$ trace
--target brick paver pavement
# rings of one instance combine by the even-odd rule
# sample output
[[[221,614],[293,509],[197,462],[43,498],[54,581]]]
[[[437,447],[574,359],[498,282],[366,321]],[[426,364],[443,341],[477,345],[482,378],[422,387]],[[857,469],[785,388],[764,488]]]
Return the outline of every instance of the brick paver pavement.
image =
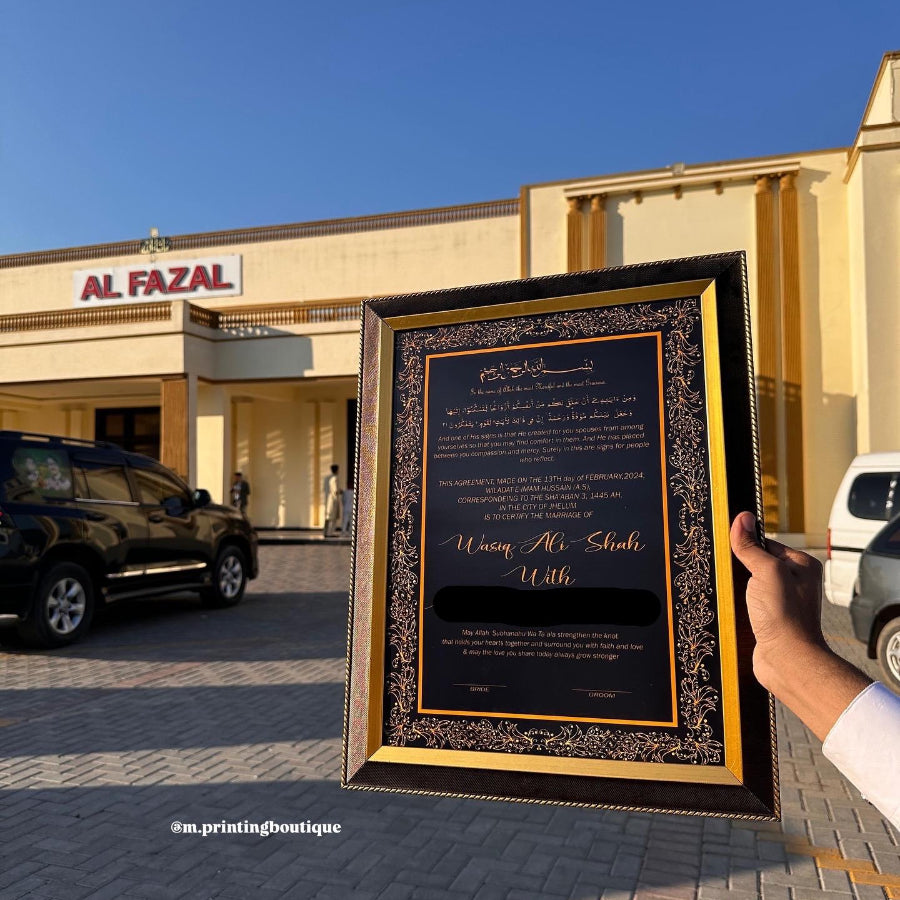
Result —
[[[0,898],[59,900],[142,898],[350,898],[388,900],[525,900],[531,898],[719,900],[723,898],[900,900],[900,848],[897,834],[822,757],[820,745],[792,715],[780,710],[779,727],[784,822],[777,824],[345,791],[338,789],[349,551],[345,546],[261,547],[262,575],[239,608],[206,612],[193,598],[134,603],[108,611],[83,644],[55,653],[28,652],[6,644],[0,652]],[[171,824],[340,822],[340,835],[224,835],[174,834]],[[869,665],[850,636],[846,611],[828,609],[825,625],[838,649]]]

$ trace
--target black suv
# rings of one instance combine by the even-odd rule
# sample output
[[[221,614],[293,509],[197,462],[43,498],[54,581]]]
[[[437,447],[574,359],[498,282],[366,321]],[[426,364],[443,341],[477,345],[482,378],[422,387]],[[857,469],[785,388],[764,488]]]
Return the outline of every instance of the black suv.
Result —
[[[207,490],[192,491],[177,476],[150,457],[126,452],[111,444],[11,431],[0,431],[0,614],[19,616],[18,629],[24,641],[32,646],[57,647],[74,642],[86,632],[97,604],[121,598],[153,595],[180,590],[198,590],[205,604],[225,607],[239,602],[248,580],[258,576],[257,535],[243,514],[232,508],[212,504]]]

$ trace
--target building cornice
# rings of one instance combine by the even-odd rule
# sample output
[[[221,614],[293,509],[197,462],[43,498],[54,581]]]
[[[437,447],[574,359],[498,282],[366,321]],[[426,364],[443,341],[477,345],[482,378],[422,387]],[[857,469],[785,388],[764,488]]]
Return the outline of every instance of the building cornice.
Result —
[[[849,155],[844,177],[844,183],[849,183],[861,154],[868,152],[897,149],[900,144],[900,122],[890,122],[861,128],[856,141]]]
[[[391,229],[443,224],[519,215],[519,198],[359,217],[335,219],[233,230],[219,231],[182,235],[169,238],[169,251],[184,251],[235,245],[349,234]],[[0,269],[136,255],[140,253],[142,240],[138,240],[83,246],[0,256]]]
[[[187,320],[196,325],[216,330],[266,326],[323,324],[359,320],[362,298],[341,298],[330,300],[302,301],[289,301],[223,309],[209,308],[186,303]],[[156,301],[147,303],[119,304],[78,309],[58,309],[35,312],[0,315],[0,334],[67,330],[79,328],[119,326],[172,321],[176,308],[174,301]]]
[[[764,165],[772,161],[787,159],[798,159],[803,160],[809,157],[825,155],[848,154],[851,149],[846,146],[801,152],[790,154],[779,154],[728,160],[708,161],[690,165],[685,167],[693,170],[699,168],[725,168],[750,164]],[[556,187],[564,187],[584,182],[600,181],[611,178],[628,178],[637,179],[644,176],[649,176],[659,172],[671,171],[671,166],[664,169],[658,168],[600,175],[587,177],[563,179],[553,181],[532,183],[523,186],[524,191],[543,188]]]
[[[689,166],[685,165],[675,165],[668,168],[568,183],[564,189],[564,195],[569,198],[604,195],[634,194],[655,191],[679,189],[692,186],[719,185],[727,182],[744,181],[748,182],[764,176],[772,177],[800,171],[802,159],[795,157],[775,157],[764,160],[752,160],[727,164]]]
[[[895,140],[868,144],[866,143],[858,143],[853,149],[849,157],[847,168],[843,180],[845,184],[849,183],[861,154],[889,150],[896,150],[900,149],[900,140]],[[898,130],[900,133],[900,126],[895,126]]]
[[[871,112],[879,84],[889,64],[893,61],[900,60],[900,51],[893,51],[884,54],[874,80],[855,140],[848,154],[848,160],[843,180],[845,184],[850,181],[861,153],[889,149],[896,149],[898,145],[894,135],[900,131],[900,123],[894,122],[879,123],[871,125],[865,124]]]
[[[882,59],[871,88],[867,103],[860,122],[860,126],[858,132],[865,128],[864,124],[870,113],[875,99],[876,90],[879,83],[886,68],[891,61],[900,60],[900,50],[885,53]]]

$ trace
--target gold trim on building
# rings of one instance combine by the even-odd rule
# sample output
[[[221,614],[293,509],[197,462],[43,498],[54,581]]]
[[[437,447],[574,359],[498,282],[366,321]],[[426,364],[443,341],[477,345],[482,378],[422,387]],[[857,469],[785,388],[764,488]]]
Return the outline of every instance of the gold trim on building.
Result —
[[[42,312],[9,314],[0,316],[0,333],[130,324],[170,320],[172,313],[172,300],[147,303],[121,304],[111,306],[76,309],[59,309]]]
[[[802,377],[803,360],[799,241],[798,202],[794,173],[787,173],[780,178],[779,189],[781,295],[781,375],[784,391],[785,448],[787,502],[785,532],[805,532],[805,504],[803,450]]]
[[[236,307],[218,310],[189,304],[188,319],[193,324],[216,330],[254,326],[276,326],[359,321],[362,298],[345,299],[295,302]],[[127,303],[81,309],[60,309],[31,313],[0,315],[0,334],[9,333],[76,328],[117,326],[172,320],[173,300],[148,303]]]
[[[530,244],[530,225],[531,221],[530,194],[526,187],[520,187],[519,210],[520,252],[520,278],[529,278],[531,261]]]
[[[607,227],[606,194],[594,194],[590,199],[588,253],[588,264],[591,269],[604,268],[607,264]]]
[[[161,421],[160,460],[163,464],[177,473],[186,480],[189,472],[189,401],[188,378],[185,374],[174,378],[163,379],[161,383]]]
[[[359,320],[362,298],[292,302],[254,306],[231,307],[215,310],[192,306],[190,312],[191,321],[202,326],[219,329],[254,326],[275,326],[353,321]]]
[[[583,228],[582,197],[571,197],[566,199],[568,204],[567,221],[567,272],[581,271],[584,267],[583,262]]]
[[[759,399],[759,433],[764,512],[767,529],[777,531],[781,528],[779,497],[776,398],[777,366],[777,259],[775,255],[775,213],[772,177],[765,175],[757,178],[755,191],[758,323],[757,387]]]

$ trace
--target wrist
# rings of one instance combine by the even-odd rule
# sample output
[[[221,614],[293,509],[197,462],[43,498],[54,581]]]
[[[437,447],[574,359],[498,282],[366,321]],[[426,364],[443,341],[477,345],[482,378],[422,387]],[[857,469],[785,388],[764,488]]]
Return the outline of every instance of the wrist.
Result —
[[[800,642],[778,648],[758,648],[754,656],[754,671],[760,683],[785,705],[791,709],[820,740],[824,739],[843,711],[857,694],[872,682],[869,678],[831,650],[826,643]]]
[[[757,645],[753,656],[754,673],[762,685],[780,700],[786,701],[785,696],[792,691],[805,688],[808,684],[815,681],[816,673],[830,664],[835,655],[826,644],[810,641],[787,641],[775,646],[765,645]]]

